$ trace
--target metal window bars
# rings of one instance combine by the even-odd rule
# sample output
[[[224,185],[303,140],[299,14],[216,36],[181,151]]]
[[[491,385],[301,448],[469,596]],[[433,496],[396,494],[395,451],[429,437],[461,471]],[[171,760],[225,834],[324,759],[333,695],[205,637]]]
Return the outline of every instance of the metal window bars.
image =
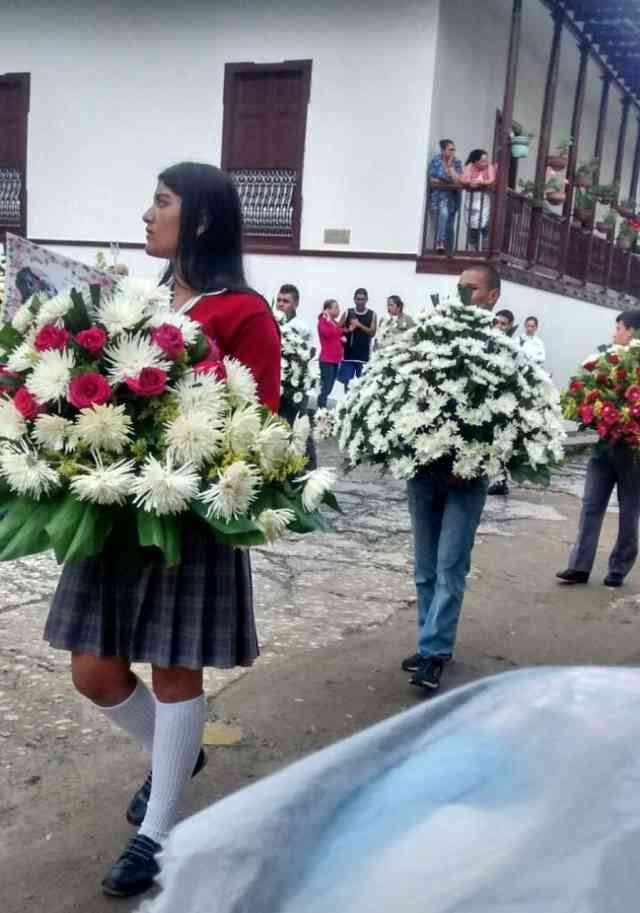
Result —
[[[425,252],[431,250],[451,256],[457,251],[470,251],[483,252],[487,250],[493,195],[492,190],[464,190],[457,188],[439,188],[429,191],[427,202],[426,238]]]
[[[245,233],[265,237],[293,237],[294,196],[297,184],[297,172],[292,169],[238,169],[229,171],[238,190],[241,201]]]
[[[14,168],[0,168],[0,225],[5,228],[21,226],[21,202],[22,176],[20,171]]]

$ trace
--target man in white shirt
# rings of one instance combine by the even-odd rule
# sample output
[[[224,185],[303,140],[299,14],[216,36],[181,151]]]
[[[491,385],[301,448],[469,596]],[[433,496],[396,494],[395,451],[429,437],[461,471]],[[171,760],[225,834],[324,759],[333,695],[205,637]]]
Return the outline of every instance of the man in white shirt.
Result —
[[[525,322],[525,335],[521,339],[522,352],[533,361],[540,365],[544,363],[546,356],[545,347],[543,341],[536,335],[538,330],[538,318],[534,316],[528,316]]]
[[[283,284],[276,297],[276,310],[282,312],[286,317],[286,323],[292,323],[307,340],[311,341],[312,337],[311,330],[303,320],[297,316],[297,311],[299,304],[300,297],[298,288],[294,285],[290,284]]]

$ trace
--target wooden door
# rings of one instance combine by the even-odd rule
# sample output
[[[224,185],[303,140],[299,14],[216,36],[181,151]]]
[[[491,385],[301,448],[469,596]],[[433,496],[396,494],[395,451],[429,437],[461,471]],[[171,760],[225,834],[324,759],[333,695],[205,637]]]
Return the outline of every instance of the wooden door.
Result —
[[[27,136],[30,82],[29,74],[6,74],[0,76],[0,241],[3,241],[7,231],[25,236],[27,229],[26,208],[27,196],[26,189],[27,167]]]

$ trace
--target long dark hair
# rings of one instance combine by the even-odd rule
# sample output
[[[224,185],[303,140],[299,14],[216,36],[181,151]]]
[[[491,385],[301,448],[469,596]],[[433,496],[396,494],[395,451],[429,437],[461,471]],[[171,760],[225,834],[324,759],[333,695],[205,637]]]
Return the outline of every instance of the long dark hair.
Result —
[[[166,284],[174,277],[177,263],[180,276],[189,287],[199,292],[208,292],[226,289],[237,291],[247,289],[242,260],[242,214],[239,196],[231,177],[216,167],[203,163],[185,162],[168,167],[158,175],[158,179],[181,198],[180,230],[176,260],[169,265],[161,282]]]

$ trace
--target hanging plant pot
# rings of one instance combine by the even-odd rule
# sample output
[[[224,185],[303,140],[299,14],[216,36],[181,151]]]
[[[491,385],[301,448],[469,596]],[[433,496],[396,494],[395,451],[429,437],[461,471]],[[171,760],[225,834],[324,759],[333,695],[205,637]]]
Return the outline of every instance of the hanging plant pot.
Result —
[[[574,210],[574,218],[581,224],[583,228],[592,228],[594,222],[595,208],[590,208],[576,207]]]
[[[547,158],[547,166],[551,168],[555,171],[562,171],[567,169],[568,163],[568,157],[560,155],[549,155]]]
[[[519,135],[510,137],[511,147],[511,154],[513,158],[523,158],[528,156],[531,137],[523,135]]]
[[[566,194],[562,191],[549,191],[546,195],[546,199],[548,203],[555,206],[560,205],[564,202],[566,198]]]
[[[590,188],[591,184],[589,177],[585,176],[577,176],[575,183],[578,188],[585,189]]]

